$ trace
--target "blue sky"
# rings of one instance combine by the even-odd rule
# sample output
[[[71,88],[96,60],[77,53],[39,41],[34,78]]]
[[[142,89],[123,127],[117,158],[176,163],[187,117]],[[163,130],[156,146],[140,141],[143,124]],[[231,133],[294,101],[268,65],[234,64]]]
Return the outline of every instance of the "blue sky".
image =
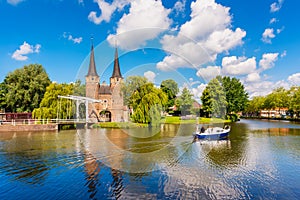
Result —
[[[10,72],[25,65],[33,63],[38,63],[43,65],[52,81],[63,82],[70,82],[80,79],[84,80],[87,70],[92,36],[95,47],[96,65],[102,81],[108,81],[112,71],[112,64],[114,53],[114,47],[118,46],[120,58],[121,72],[125,78],[130,75],[140,75],[145,76],[151,81],[158,85],[163,80],[170,78],[176,80],[181,88],[188,86],[197,99],[200,96],[208,81],[216,75],[224,75],[240,78],[250,96],[264,95],[281,86],[288,88],[293,85],[300,85],[300,58],[299,54],[300,38],[299,13],[300,2],[295,0],[241,0],[237,1],[229,0],[179,0],[175,1],[163,0],[52,0],[0,0],[0,24],[1,30],[0,45],[0,82]]]

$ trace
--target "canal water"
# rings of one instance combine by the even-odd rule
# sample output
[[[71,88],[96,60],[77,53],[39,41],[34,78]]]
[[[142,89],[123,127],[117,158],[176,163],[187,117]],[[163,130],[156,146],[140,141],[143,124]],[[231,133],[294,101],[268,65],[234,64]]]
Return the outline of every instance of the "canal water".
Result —
[[[242,120],[231,125],[232,129],[228,140],[220,141],[193,141],[192,133],[195,129],[195,125],[165,125],[160,127],[129,129],[104,129],[78,130],[54,132],[30,132],[0,133],[0,199],[299,199],[300,195],[300,124],[282,121]]]

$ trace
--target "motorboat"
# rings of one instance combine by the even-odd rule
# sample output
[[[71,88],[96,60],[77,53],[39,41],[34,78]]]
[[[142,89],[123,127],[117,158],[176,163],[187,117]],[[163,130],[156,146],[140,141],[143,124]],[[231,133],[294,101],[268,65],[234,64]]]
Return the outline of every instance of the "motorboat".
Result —
[[[205,129],[203,126],[200,129],[198,125],[197,128],[197,130],[195,131],[193,135],[194,135],[195,139],[208,140],[220,140],[228,138],[230,131],[230,127],[229,125],[225,125],[223,128],[219,127],[209,127]]]

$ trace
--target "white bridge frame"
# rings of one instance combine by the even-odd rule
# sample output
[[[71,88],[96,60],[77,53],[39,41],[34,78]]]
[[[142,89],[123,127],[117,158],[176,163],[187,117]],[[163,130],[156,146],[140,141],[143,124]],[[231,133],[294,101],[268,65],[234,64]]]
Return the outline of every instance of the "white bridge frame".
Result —
[[[81,103],[85,103],[86,111],[86,117],[85,122],[88,123],[89,121],[89,116],[88,112],[89,110],[88,106],[89,108],[89,103],[100,103],[103,101],[87,97],[77,96],[72,95],[64,96],[58,95],[58,98],[60,98],[72,100],[76,101],[76,121],[79,122],[79,107]]]

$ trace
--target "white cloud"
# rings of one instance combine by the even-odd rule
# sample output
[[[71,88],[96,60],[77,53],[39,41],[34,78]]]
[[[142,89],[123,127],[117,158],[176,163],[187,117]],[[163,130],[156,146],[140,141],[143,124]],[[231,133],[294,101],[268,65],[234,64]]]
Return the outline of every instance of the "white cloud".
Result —
[[[144,78],[145,76],[148,80],[150,82],[154,83],[155,81],[156,74],[152,71],[148,71],[144,73]]]
[[[249,82],[258,82],[260,80],[260,76],[258,72],[254,72],[249,74],[248,74],[246,78],[246,81]]]
[[[291,86],[285,81],[281,80],[281,81],[274,82],[270,81],[261,81],[253,83],[247,83],[243,86],[245,86],[245,90],[249,93],[249,97],[251,98],[255,96],[265,96],[272,92],[275,89],[279,87],[289,88]]]
[[[278,59],[279,53],[267,53],[263,54],[262,58],[259,62],[259,66],[260,66],[262,70],[265,70],[273,67],[275,63]]]
[[[271,43],[271,39],[275,38],[274,29],[272,28],[267,28],[262,35],[262,41],[266,43]]]
[[[206,81],[208,82],[210,80],[221,74],[221,68],[218,66],[209,66],[205,68],[200,68],[197,72],[197,76],[201,77]]]
[[[175,4],[173,9],[175,10],[177,14],[180,13],[184,12],[185,10],[186,0],[178,0]]]
[[[278,0],[278,2],[275,2],[270,5],[270,12],[276,12],[280,10],[284,1],[285,0]]]
[[[287,51],[285,50],[281,53],[280,57],[282,58],[286,56],[287,55]]]
[[[200,84],[201,82],[197,80],[193,81],[195,80],[193,78],[189,78],[189,84],[192,86],[196,84]]]
[[[35,46],[28,44],[25,40],[24,43],[21,45],[20,45],[19,49],[18,49],[13,53],[12,58],[19,61],[24,61],[28,59],[28,56],[26,55],[34,53],[39,53],[40,51],[41,46],[40,44],[36,44]]]
[[[269,23],[272,24],[277,22],[279,21],[275,18],[272,18]]]
[[[192,65],[185,59],[174,54],[171,54],[167,56],[163,59],[163,61],[158,62],[156,66],[159,69],[163,71],[170,71],[175,69],[174,66],[188,66]]]
[[[196,68],[199,66],[208,62],[213,62],[216,58],[217,54],[213,52],[210,52],[203,47],[200,43],[196,43],[181,35],[175,36],[165,35],[161,41],[162,45],[163,45],[163,49],[170,53],[163,60],[157,64],[157,68],[165,71],[175,69],[181,67],[192,67]]]
[[[290,84],[296,85],[300,85],[300,73],[296,73],[292,75],[291,74],[288,78],[288,81],[292,83]]]
[[[192,88],[191,91],[194,97],[199,100],[202,95],[203,92],[207,85],[208,84],[203,84],[203,83],[199,85],[195,88]]]
[[[276,30],[277,34],[279,34],[283,31],[285,27],[283,27],[281,28]]]
[[[160,0],[149,0],[145,1],[141,0],[135,0],[130,3],[131,6],[128,14],[124,14],[118,23],[116,34],[110,34],[107,38],[110,44],[114,45],[117,40],[117,45],[124,49],[134,49],[144,45],[147,40],[155,39],[159,34],[165,31],[170,27],[171,21],[168,16],[171,10],[169,9],[165,9]]]
[[[211,34],[205,44],[206,47],[213,52],[220,53],[228,50],[233,48],[234,47],[242,44],[242,38],[246,36],[246,32],[238,28],[234,31],[231,30],[227,28],[227,29],[220,31],[216,31]]]
[[[222,60],[222,73],[223,73],[227,75],[245,75],[251,73],[253,73],[256,69],[256,58],[254,57],[250,58],[242,57],[230,56],[232,57],[224,57]]]
[[[71,34],[67,34],[65,31],[63,34],[63,37],[68,39],[69,41],[73,41],[74,44],[80,44],[82,42],[83,38],[81,37],[74,38]]]
[[[247,33],[239,28],[231,31],[231,16],[229,12],[229,8],[221,5],[212,0],[198,0],[191,3],[191,19],[182,25],[179,29],[179,33],[173,35],[169,34],[164,36],[161,41],[164,50],[170,53],[162,61],[157,64],[157,69],[166,70],[175,69],[181,67],[194,67],[198,68],[202,65],[216,60],[218,53],[226,52],[238,45],[242,45],[242,39]]]
[[[192,12],[190,16],[191,16],[191,20],[182,25],[180,29],[180,33],[185,36],[197,41],[205,37],[206,38],[215,31],[225,30],[230,25],[231,21],[231,17],[229,12],[229,8],[216,3],[214,0],[208,0],[204,1],[202,0],[198,0],[191,3],[191,8]]]
[[[84,0],[78,0],[78,4],[83,5],[84,5]]]
[[[98,6],[101,12],[100,16],[97,16],[97,12],[93,11],[90,12],[88,16],[88,19],[96,24],[100,24],[102,21],[109,22],[113,13],[117,10],[121,10],[132,1],[130,0],[115,0],[110,4],[106,2],[103,0],[94,0],[94,2],[98,3]]]
[[[7,4],[8,3],[12,5],[16,5],[26,0],[7,0]]]

